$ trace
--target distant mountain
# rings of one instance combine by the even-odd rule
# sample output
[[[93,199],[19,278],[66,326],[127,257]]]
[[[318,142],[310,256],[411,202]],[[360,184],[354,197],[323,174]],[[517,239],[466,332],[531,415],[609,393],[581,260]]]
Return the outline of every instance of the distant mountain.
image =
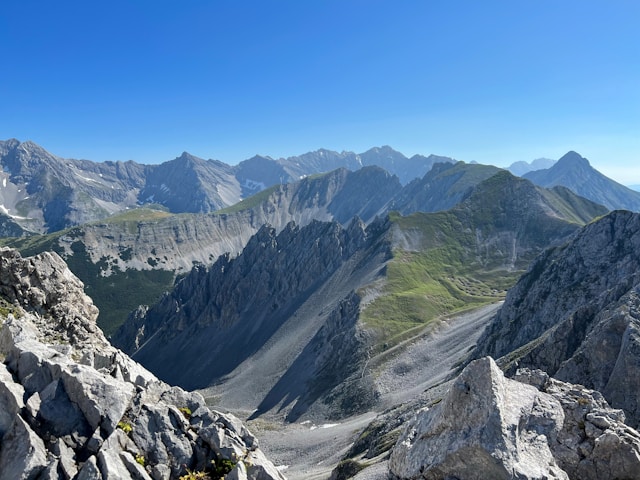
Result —
[[[566,153],[552,168],[527,173],[523,176],[540,186],[549,187],[561,185],[570,189],[579,195],[612,209],[625,209],[633,211],[640,211],[640,193],[632,190],[608,178],[593,168],[587,160],[574,151]]]
[[[0,141],[0,161],[2,168],[1,176],[0,203],[4,212],[24,228],[33,231],[55,231],[69,226],[99,219],[131,206],[135,206],[137,193],[144,183],[147,167],[131,162],[106,162],[101,164],[85,161],[66,160],[52,155],[32,142],[21,143],[16,140]]]
[[[613,407],[624,409],[630,426],[640,425],[640,406],[637,401],[637,391],[640,386],[640,233],[640,214],[623,211],[616,211],[584,227],[568,244],[547,250],[536,259],[518,282],[509,292],[503,306],[478,342],[473,358],[491,355],[505,368],[512,372],[517,366],[541,369],[557,379],[580,384],[600,391]]]
[[[551,168],[556,162],[556,160],[549,159],[545,158],[540,158],[534,160],[531,162],[520,161],[512,163],[507,169],[513,174],[517,176],[522,176],[528,172],[538,170]]]
[[[432,212],[450,209],[469,195],[478,184],[500,171],[498,167],[476,164],[467,164],[463,162],[454,163],[436,163],[423,178],[413,180],[394,198],[391,210],[397,210],[404,215],[419,211],[426,212]]]
[[[630,185],[627,187],[633,190],[638,191],[640,192],[640,185]]]
[[[378,385],[366,365],[385,360],[384,353],[441,315],[499,300],[528,262],[549,245],[562,243],[594,216],[606,213],[606,209],[565,190],[549,191],[501,170],[495,175],[479,183],[463,201],[450,210],[435,213],[391,214],[388,219],[373,220],[368,226],[356,218],[345,227],[335,222],[313,222],[301,227],[290,224],[280,231],[268,225],[258,230],[238,257],[222,256],[210,267],[198,266],[178,283],[173,291],[148,308],[139,308],[113,337],[113,342],[163,378],[190,388],[213,388],[209,393],[224,404],[255,411],[254,417],[277,408],[292,422],[310,411],[337,418],[373,407],[378,397]]]
[[[46,235],[20,239],[7,239],[3,242],[17,248],[27,256],[48,250],[56,251],[64,258],[73,272],[80,277],[101,312],[97,323],[109,334],[126,318],[128,313],[139,305],[155,302],[162,292],[172,287],[175,275],[187,273],[196,264],[212,264],[221,254],[228,253],[234,256],[241,252],[251,237],[265,224],[270,224],[279,232],[292,220],[302,227],[314,220],[335,220],[347,225],[356,215],[368,224],[378,215],[384,215],[386,205],[402,188],[398,179],[379,167],[366,167],[354,172],[342,168],[329,173],[306,178],[292,184],[276,185],[231,207],[208,214],[172,214],[168,212],[143,208],[133,209],[103,220]],[[7,219],[6,228],[20,228]]]
[[[51,232],[105,218],[110,215],[140,205],[157,204],[173,213],[207,213],[228,207],[271,186],[292,183],[309,176],[343,168],[354,171],[367,166],[378,166],[399,177],[401,182],[405,183],[428,172],[435,162],[454,162],[446,157],[416,155],[410,159],[388,147],[373,148],[362,154],[322,150],[284,159],[256,156],[232,166],[216,160],[205,160],[184,152],[179,158],[156,165],[142,165],[131,161],[98,163],[87,160],[64,159],[51,154],[32,142],[22,142],[12,139],[0,142],[0,213],[5,213],[26,232],[38,233]],[[15,230],[4,230],[11,234]]]

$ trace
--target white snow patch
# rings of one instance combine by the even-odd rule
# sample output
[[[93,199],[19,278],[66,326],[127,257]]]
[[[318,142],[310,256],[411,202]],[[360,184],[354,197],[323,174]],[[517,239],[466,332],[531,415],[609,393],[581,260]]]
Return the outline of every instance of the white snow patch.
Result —
[[[5,178],[7,177],[3,178],[3,187],[6,187],[7,185],[7,178]]]
[[[283,471],[287,470],[290,466],[291,465],[279,465],[275,467],[278,471]]]
[[[86,181],[94,182],[98,183],[97,182],[95,179],[83,176],[79,173],[78,172],[74,172],[77,176],[85,180]]]
[[[313,425],[310,428],[310,430],[314,430],[318,428],[324,429],[329,428],[331,428],[340,425],[339,423],[334,423],[332,424],[324,424],[319,426]]]

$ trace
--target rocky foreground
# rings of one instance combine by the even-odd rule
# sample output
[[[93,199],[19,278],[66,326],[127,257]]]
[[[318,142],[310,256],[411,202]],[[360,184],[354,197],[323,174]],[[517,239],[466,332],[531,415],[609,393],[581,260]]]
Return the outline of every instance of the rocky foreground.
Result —
[[[83,286],[56,254],[47,253],[24,259],[14,250],[0,249],[0,357],[4,360],[0,367],[0,480],[33,479],[137,479],[177,479],[189,473],[200,476],[191,478],[278,480],[285,479],[258,447],[256,438],[235,417],[210,410],[201,395],[168,386],[121,352],[111,346],[96,325],[97,309],[83,292]]]
[[[640,478],[640,433],[625,424],[624,411],[611,408],[599,392],[553,379],[541,371],[521,370],[515,380],[507,379],[490,356],[471,363],[455,381],[442,401],[418,414],[408,426],[392,451],[389,464],[392,475],[400,479],[541,479],[604,480]]]

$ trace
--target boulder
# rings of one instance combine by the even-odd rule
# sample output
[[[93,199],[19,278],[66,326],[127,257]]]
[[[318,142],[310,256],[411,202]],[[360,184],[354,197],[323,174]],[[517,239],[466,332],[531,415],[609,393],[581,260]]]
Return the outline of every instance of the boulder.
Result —
[[[457,478],[461,480],[486,478],[499,479],[568,479],[555,461],[547,440],[557,437],[565,417],[559,402],[549,395],[541,394],[536,388],[506,379],[493,360],[488,357],[471,363],[454,382],[448,394],[439,404],[419,414],[416,420],[405,431],[392,451],[389,470],[398,478],[406,479],[423,478],[428,479]]]
[[[519,370],[514,380],[507,379],[490,356],[470,363],[455,381],[441,402],[419,413],[406,429],[393,449],[390,458],[390,472],[398,479],[432,479],[455,478],[459,480],[474,479],[556,479],[591,480],[640,479],[640,434],[624,423],[625,417],[623,410],[611,408],[599,392],[551,378],[542,371]]]

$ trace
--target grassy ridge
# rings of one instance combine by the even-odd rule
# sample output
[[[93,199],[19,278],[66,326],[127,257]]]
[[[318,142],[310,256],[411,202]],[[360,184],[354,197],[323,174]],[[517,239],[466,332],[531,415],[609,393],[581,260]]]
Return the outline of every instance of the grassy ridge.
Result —
[[[392,213],[391,219],[403,234],[413,237],[415,244],[411,251],[400,247],[394,248],[393,257],[387,267],[387,279],[383,293],[363,310],[361,318],[365,325],[372,327],[378,336],[377,347],[380,351],[392,347],[428,324],[437,317],[492,303],[503,299],[507,289],[514,284],[521,272],[491,271],[475,260],[471,254],[473,241],[470,230],[463,228],[456,216],[448,212],[431,214],[418,213],[405,217]]]

